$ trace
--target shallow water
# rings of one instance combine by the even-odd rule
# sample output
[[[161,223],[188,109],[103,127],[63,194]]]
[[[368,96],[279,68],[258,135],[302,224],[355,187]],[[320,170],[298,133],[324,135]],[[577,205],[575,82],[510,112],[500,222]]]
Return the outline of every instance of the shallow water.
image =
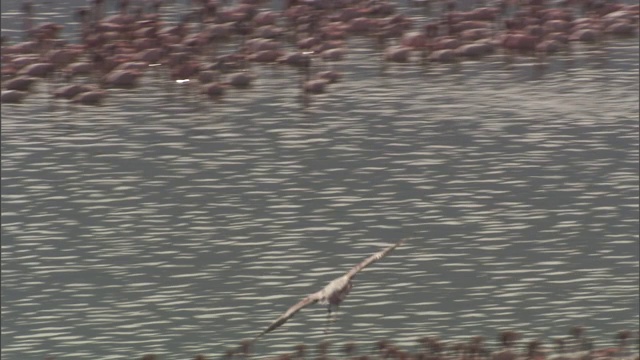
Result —
[[[351,340],[369,343],[387,337],[409,348],[424,334],[463,339],[480,334],[492,338],[501,329],[516,328],[528,338],[566,335],[570,325],[583,324],[598,343],[610,343],[616,330],[638,327],[638,39],[615,41],[551,57],[543,67],[525,56],[509,62],[499,55],[454,66],[413,63],[383,67],[370,39],[350,39],[348,59],[334,66],[345,74],[343,80],[302,106],[296,70],[274,66],[254,66],[258,81],[249,90],[232,90],[218,103],[201,97],[193,85],[171,84],[159,70],[150,70],[136,90],[111,90],[103,107],[83,107],[50,100],[44,83],[20,105],[2,105],[2,359],[36,359],[53,354],[58,359],[125,359],[153,352],[165,359],[180,359],[202,353],[216,356],[242,339],[255,336],[289,306],[387,244],[411,235],[414,239],[359,275],[329,334],[324,334],[326,308],[310,307],[256,344],[262,355],[290,349],[295,343]]]

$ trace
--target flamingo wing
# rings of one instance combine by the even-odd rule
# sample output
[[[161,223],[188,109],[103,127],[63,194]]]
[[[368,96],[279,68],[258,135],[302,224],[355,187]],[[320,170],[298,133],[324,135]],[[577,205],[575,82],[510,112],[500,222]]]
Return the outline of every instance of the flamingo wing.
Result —
[[[397,243],[388,247],[385,249],[370,256],[360,263],[356,265],[350,270],[346,273],[346,277],[350,278],[354,277],[357,273],[366,267],[377,261],[381,259],[387,255],[397,247],[404,243],[406,241],[403,239]]]
[[[269,326],[269,327],[257,336],[252,340],[255,341],[259,338],[265,334],[274,330],[279,327],[287,321],[292,317],[299,311],[304,308],[310,305],[314,304],[320,300],[320,293],[313,293],[300,301],[296,304],[291,307],[284,313],[273,322]]]

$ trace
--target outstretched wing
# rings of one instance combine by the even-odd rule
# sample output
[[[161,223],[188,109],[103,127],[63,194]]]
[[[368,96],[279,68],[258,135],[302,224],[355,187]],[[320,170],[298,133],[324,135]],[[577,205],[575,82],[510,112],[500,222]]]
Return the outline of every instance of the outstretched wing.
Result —
[[[302,309],[319,301],[320,297],[319,293],[313,293],[300,301],[296,304],[291,307],[277,319],[265,330],[253,339],[254,342],[259,338],[265,334],[274,330],[283,324],[291,318],[295,314]]]
[[[397,243],[379,252],[372,255],[360,263],[355,266],[344,275],[350,279],[355,276],[361,270],[387,255],[397,247],[404,243],[406,241],[403,239]]]

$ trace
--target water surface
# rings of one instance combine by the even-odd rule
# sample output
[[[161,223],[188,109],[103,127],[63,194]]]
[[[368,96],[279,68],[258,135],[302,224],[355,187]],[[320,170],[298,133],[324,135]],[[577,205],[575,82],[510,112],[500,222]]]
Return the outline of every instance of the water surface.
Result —
[[[348,59],[335,65],[345,78],[302,106],[296,70],[274,66],[255,66],[257,84],[248,90],[232,90],[218,103],[201,97],[194,86],[171,84],[161,70],[150,70],[136,90],[111,90],[104,106],[86,107],[51,101],[44,82],[20,105],[2,105],[2,359],[79,358],[125,359],[153,352],[165,359],[180,359],[200,353],[216,356],[242,339],[254,336],[301,297],[320,288],[366,256],[403,237],[416,237],[359,275],[329,334],[324,334],[326,308],[310,307],[259,342],[256,349],[261,355],[287,350],[297,343],[355,340],[370,345],[379,338],[389,338],[408,348],[421,336],[438,334],[447,339],[466,339],[473,335],[486,335],[491,345],[498,330],[516,328],[528,338],[566,335],[570,325],[584,325],[599,344],[612,342],[615,331],[638,325],[638,39],[614,41],[553,56],[542,67],[533,58],[521,57],[509,62],[499,55],[454,66],[410,64],[383,66],[370,39],[352,38]]]

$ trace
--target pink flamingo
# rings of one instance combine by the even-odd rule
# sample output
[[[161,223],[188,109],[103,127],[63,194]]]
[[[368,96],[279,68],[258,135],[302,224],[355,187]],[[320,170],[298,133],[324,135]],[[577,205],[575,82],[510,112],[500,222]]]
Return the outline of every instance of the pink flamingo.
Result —
[[[297,48],[301,50],[306,50],[311,49],[320,44],[322,40],[321,38],[314,36],[310,36],[312,37],[308,37],[298,40],[296,44]]]
[[[356,343],[352,342],[348,342],[343,345],[343,351],[346,359],[353,359],[353,357],[355,354],[357,347]]]
[[[321,53],[328,50],[342,48],[343,50],[346,46],[346,42],[342,40],[325,40],[327,41],[322,41],[318,44],[313,47],[313,51],[317,53]]]
[[[487,55],[493,52],[493,47],[489,43],[481,41],[471,43],[460,46],[455,51],[456,56],[460,57],[464,57],[475,58]]]
[[[38,43],[34,41],[26,41],[14,45],[6,46],[2,48],[2,55],[13,54],[27,54],[34,53],[38,51],[39,47]]]
[[[279,50],[262,50],[250,55],[246,58],[251,61],[263,63],[272,63],[277,61],[283,54],[283,52]]]
[[[202,88],[202,93],[209,96],[210,97],[218,97],[224,95],[225,91],[225,86],[219,83],[210,83],[205,85]]]
[[[347,52],[345,48],[332,48],[334,49],[329,49],[321,52],[320,55],[324,61],[338,61],[343,60]]]
[[[122,63],[117,66],[116,66],[114,70],[136,70],[140,72],[142,72],[147,69],[148,69],[149,63],[142,61],[129,61],[131,62],[126,62]]]
[[[326,70],[328,71],[322,71],[316,74],[317,77],[325,80],[329,82],[327,83],[334,83],[338,81],[342,76],[342,74],[336,71],[330,70]]]
[[[450,36],[444,36],[433,39],[429,47],[435,51],[439,50],[448,49],[452,50],[456,49],[462,45],[461,41],[454,37]]]
[[[198,77],[198,81],[202,84],[207,84],[212,82],[218,77],[218,73],[214,71],[210,70],[204,70],[199,72]]]
[[[464,30],[460,32],[458,38],[463,42],[476,41],[482,39],[489,39],[492,35],[492,30],[485,28],[477,28],[471,29]]]
[[[474,29],[490,29],[492,25],[491,23],[482,21],[473,21],[467,20],[469,21],[463,21],[452,25],[452,31],[455,33],[459,33],[465,30]]]
[[[303,86],[303,90],[308,93],[317,94],[324,93],[326,85],[328,84],[328,80],[322,79],[313,79],[305,82],[304,82]]]
[[[570,30],[571,26],[571,25],[568,21],[560,19],[552,19],[544,22],[543,27],[546,33],[553,33],[555,32],[566,33]]]
[[[265,330],[253,339],[254,342],[263,335],[272,331],[279,327],[287,321],[303,308],[318,302],[328,304],[328,309],[329,317],[331,314],[331,307],[334,306],[338,307],[350,291],[352,287],[352,279],[363,269],[386,256],[406,241],[402,240],[390,246],[383,250],[370,256],[352,268],[344,275],[332,281],[321,290],[308,296],[290,308],[283,314],[279,317]]]
[[[330,344],[328,341],[324,340],[324,341],[319,342],[316,347],[316,348],[318,355],[316,358],[318,360],[329,360],[327,353],[329,348]]]
[[[347,32],[354,34],[358,34],[370,32],[377,28],[379,22],[375,19],[363,17],[359,17],[353,19],[348,22]]]
[[[562,46],[558,41],[551,39],[546,39],[537,44],[535,48],[536,53],[547,54],[555,53],[556,52],[560,50]]]
[[[568,43],[569,39],[568,35],[564,33],[560,33],[554,32],[555,33],[550,33],[545,36],[544,40],[553,40],[555,41],[563,47]]]
[[[139,78],[141,74],[139,71],[131,70],[114,70],[107,74],[103,79],[104,83],[109,86],[118,87],[125,87],[123,88],[135,87]]]
[[[38,63],[41,59],[36,55],[22,55],[24,56],[20,56],[9,58],[9,62],[13,65],[20,69],[32,64]]]
[[[138,61],[146,62],[152,64],[157,64],[162,60],[165,55],[165,51],[160,48],[149,48],[142,51],[134,55],[134,59]]]
[[[310,66],[311,62],[311,56],[307,53],[295,52],[297,53],[291,53],[285,54],[278,59],[278,63],[285,64],[298,67],[302,67],[302,68]]]
[[[449,49],[439,49],[441,50],[432,51],[427,58],[429,61],[434,62],[447,63],[451,63],[456,61],[456,55],[455,50]]]
[[[385,60],[395,62],[408,62],[410,59],[411,51],[411,47],[401,46],[390,46],[385,50],[384,55]]]
[[[98,90],[93,86],[77,84],[70,84],[72,85],[67,85],[57,89],[54,92],[54,97],[59,98],[73,99],[77,95],[81,93]]]
[[[512,350],[512,348],[515,342],[521,338],[520,334],[514,331],[502,331],[499,335],[499,340],[502,346],[502,350],[495,352],[491,354],[491,360],[517,360],[518,354]]]
[[[5,103],[19,103],[27,96],[27,92],[16,90],[3,90],[1,93],[0,98],[0,102]]]
[[[533,52],[536,46],[538,38],[537,37],[518,32],[514,32],[506,34],[502,40],[502,45],[505,49],[514,51],[525,52]]]
[[[266,50],[279,50],[281,46],[280,42],[268,39],[256,38],[245,41],[245,45],[250,53]]]
[[[7,81],[5,85],[6,90],[28,91],[36,79],[32,77],[26,76],[19,76]]]
[[[410,32],[404,34],[401,39],[401,45],[407,47],[415,48],[420,49],[425,48],[428,42],[428,37],[425,33],[419,32]]]
[[[48,62],[54,64],[54,66],[60,68],[65,66],[75,61],[78,56],[83,53],[84,49],[69,47],[62,49],[54,49],[47,52],[44,57]]]
[[[106,95],[106,91],[96,90],[91,90],[93,91],[83,92],[78,94],[70,100],[72,103],[76,103],[88,105],[95,105],[100,104]]]
[[[284,34],[285,30],[281,28],[274,25],[265,25],[259,27],[255,29],[254,36],[261,38],[273,39],[281,36]]]
[[[36,77],[46,77],[54,71],[54,65],[51,63],[35,63],[26,66],[17,73],[20,75],[24,75]]]
[[[16,76],[18,71],[17,67],[15,65],[11,64],[5,64],[7,65],[3,65],[0,71],[2,80],[6,79],[10,79]]]
[[[530,341],[527,345],[527,353],[526,360],[545,360],[545,356],[543,351],[542,350],[542,341],[541,341],[537,339]]]
[[[599,37],[599,32],[593,29],[588,28],[584,28],[578,30],[574,32],[569,36],[569,40],[572,41],[584,42],[589,43],[593,43],[597,41]]]
[[[255,78],[255,76],[251,74],[249,74],[245,72],[241,72],[239,73],[233,73],[228,75],[228,79],[226,83],[237,88],[244,88],[248,87]]]
[[[617,36],[626,37],[630,37],[635,36],[638,27],[623,21],[618,21],[606,27],[604,31],[605,33]]]
[[[210,42],[211,41],[225,40],[230,38],[232,34],[231,25],[229,24],[210,24],[206,26],[204,31]]]

